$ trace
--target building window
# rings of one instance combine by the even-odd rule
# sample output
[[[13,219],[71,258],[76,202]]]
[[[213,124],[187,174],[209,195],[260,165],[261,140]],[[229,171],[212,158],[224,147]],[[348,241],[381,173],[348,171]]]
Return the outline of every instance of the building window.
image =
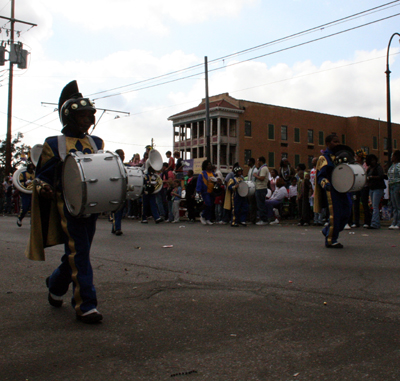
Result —
[[[193,125],[193,134],[192,132],[193,139],[197,139],[198,137],[198,126],[197,122],[194,122]]]
[[[218,123],[218,119],[217,118],[213,118],[210,120],[210,124],[211,136],[217,136]],[[221,118],[221,120],[221,125],[223,122]],[[225,120],[226,122],[226,119]]]
[[[236,120],[234,119],[230,119],[229,122],[229,136],[232,137],[236,137]]]
[[[323,131],[319,131],[318,138],[318,144],[322,146],[324,145],[324,133]]]
[[[268,167],[273,168],[275,167],[275,156],[274,152],[269,152],[268,155]]]
[[[387,150],[388,149],[387,144],[388,146],[387,142],[388,144],[388,139],[386,138],[385,137],[383,142],[384,148],[384,150]]]
[[[282,153],[281,158],[282,159],[287,159],[288,158],[288,154],[286,153]]]
[[[285,140],[285,142],[288,138],[287,131],[288,127],[286,126],[281,126],[281,140]]]
[[[248,161],[252,156],[250,155],[252,155],[252,151],[250,150],[245,150],[244,153],[244,164],[247,165]]]
[[[295,161],[294,165],[296,169],[297,167],[300,163],[300,155],[296,154],[295,155]]]
[[[378,149],[378,141],[376,136],[374,136],[373,139],[373,149],[376,150]]]
[[[314,139],[313,130],[309,129],[308,132],[308,144],[314,144]]]
[[[204,156],[204,147],[202,146],[200,147],[199,148],[199,158],[203,158]]]
[[[204,137],[204,123],[205,122],[201,121],[199,123],[199,137]]]
[[[271,140],[275,140],[275,128],[273,124],[268,124],[268,139]]]
[[[298,142],[300,142],[300,129],[298,128],[294,128],[294,142],[300,143]]]
[[[314,158],[314,156],[310,155],[308,157],[308,168],[311,169],[313,168],[313,166],[312,162]]]
[[[346,135],[342,134],[342,144],[346,144]]]
[[[249,136],[248,137],[252,136],[251,125],[251,121],[245,121],[245,136]]]

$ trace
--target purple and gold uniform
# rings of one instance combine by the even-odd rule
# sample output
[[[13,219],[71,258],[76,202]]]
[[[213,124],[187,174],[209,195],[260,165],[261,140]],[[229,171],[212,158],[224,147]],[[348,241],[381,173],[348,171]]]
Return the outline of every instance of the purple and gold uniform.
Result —
[[[204,218],[208,221],[212,220],[212,215],[214,204],[214,194],[213,196],[214,182],[210,181],[211,176],[215,178],[216,175],[211,171],[204,169],[198,177],[197,181],[196,190],[197,193],[201,194],[202,198],[204,202],[204,209],[201,215]]]

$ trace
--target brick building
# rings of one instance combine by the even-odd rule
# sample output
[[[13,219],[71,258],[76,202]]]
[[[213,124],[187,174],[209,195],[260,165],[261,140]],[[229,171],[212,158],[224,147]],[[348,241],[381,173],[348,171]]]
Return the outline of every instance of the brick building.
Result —
[[[343,117],[236,99],[225,93],[209,98],[210,110],[210,126],[211,160],[223,172],[228,172],[234,162],[238,162],[246,168],[247,158],[265,156],[269,168],[278,168],[282,157],[287,157],[293,167],[302,162],[310,168],[312,157],[320,155],[320,151],[325,147],[324,141],[326,136],[332,133],[337,134],[343,143],[348,145],[354,149],[363,148],[369,153],[374,153],[383,164],[387,159],[386,143],[387,129],[386,122],[360,117]],[[167,118],[173,122],[174,136],[174,151],[180,151],[183,159],[195,159],[206,158],[206,121],[205,99],[198,106]],[[400,138],[400,125],[392,122],[393,150],[398,148],[397,143]]]

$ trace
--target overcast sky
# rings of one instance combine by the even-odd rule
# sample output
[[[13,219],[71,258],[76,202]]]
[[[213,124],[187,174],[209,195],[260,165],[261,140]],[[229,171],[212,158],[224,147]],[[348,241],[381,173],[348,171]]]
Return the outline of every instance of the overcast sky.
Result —
[[[157,149],[163,154],[172,147],[172,123],[167,120],[169,116],[197,105],[205,95],[204,70],[204,56],[209,60],[209,95],[227,92],[235,98],[343,116],[358,116],[386,120],[386,52],[391,35],[400,30],[400,1],[356,0],[284,0],[280,1],[260,0],[84,0],[15,0],[15,18],[38,24],[34,28],[18,23],[16,37],[30,53],[28,70],[15,69],[13,97],[13,133],[24,132],[24,143],[31,145],[42,143],[47,136],[60,134],[61,125],[53,106],[43,106],[42,102],[57,103],[62,88],[70,81],[76,79],[83,95],[94,98],[97,107],[131,113],[129,117],[112,113],[104,114],[94,133],[105,140],[107,150],[125,149],[127,159],[137,152],[141,154],[153,137]],[[400,124],[400,40],[395,36],[390,49],[392,121]],[[8,66],[0,66],[0,140],[5,139],[7,122]],[[0,0],[0,16],[10,17],[11,0]],[[0,40],[8,41],[7,30],[11,24],[0,18]],[[162,75],[180,71],[168,77]],[[360,13],[373,8],[377,9],[366,13]],[[191,70],[179,71],[193,66]],[[244,54],[232,55],[247,50]]]

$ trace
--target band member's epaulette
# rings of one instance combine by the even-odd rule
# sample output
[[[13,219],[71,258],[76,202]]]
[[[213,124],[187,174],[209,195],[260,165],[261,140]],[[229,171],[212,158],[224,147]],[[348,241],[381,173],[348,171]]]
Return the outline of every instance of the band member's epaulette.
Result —
[[[234,179],[232,177],[228,182],[228,184],[226,186],[228,187],[232,184],[234,183]]]
[[[328,163],[325,157],[324,156],[320,156],[317,162],[316,168],[318,171],[322,169],[324,166],[328,165]]]

